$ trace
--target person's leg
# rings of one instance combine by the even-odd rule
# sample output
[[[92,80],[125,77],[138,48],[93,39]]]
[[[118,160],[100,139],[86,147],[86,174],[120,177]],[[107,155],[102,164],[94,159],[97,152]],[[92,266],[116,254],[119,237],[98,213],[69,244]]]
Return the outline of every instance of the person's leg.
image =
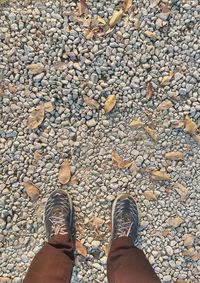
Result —
[[[150,264],[142,250],[141,250],[134,246],[138,234],[139,220],[137,206],[133,198],[129,195],[122,195],[116,199],[113,205],[112,214],[112,238],[111,245],[108,257],[107,266],[108,283],[160,283],[160,281]]]
[[[44,245],[44,246],[37,254],[34,258],[29,268],[23,283],[69,283],[71,278],[72,271],[74,263],[74,257],[73,246],[68,236],[64,235],[57,235],[52,237],[52,239]]]
[[[52,193],[47,201],[45,208],[45,222],[46,230],[48,241],[44,246],[38,253],[33,260],[23,282],[24,283],[69,283],[71,279],[72,271],[74,263],[74,254],[73,231],[73,215],[72,202],[70,197],[65,191],[61,190],[57,190]]]
[[[109,254],[108,259],[107,267],[108,271],[108,282],[111,283],[159,283],[160,281],[154,271],[142,250],[139,249],[133,246],[132,238],[127,237],[123,237],[113,240]]]

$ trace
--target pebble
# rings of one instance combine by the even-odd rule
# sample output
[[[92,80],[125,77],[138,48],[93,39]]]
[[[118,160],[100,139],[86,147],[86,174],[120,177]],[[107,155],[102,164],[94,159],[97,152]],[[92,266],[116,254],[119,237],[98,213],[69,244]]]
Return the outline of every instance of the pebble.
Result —
[[[173,251],[172,247],[168,246],[165,247],[167,248],[165,248],[168,255],[171,256],[173,255]]]

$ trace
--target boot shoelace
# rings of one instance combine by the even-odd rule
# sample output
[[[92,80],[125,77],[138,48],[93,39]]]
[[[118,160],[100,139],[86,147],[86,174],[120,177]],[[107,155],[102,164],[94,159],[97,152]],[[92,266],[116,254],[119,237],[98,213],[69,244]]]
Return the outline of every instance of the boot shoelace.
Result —
[[[128,237],[131,231],[132,225],[133,227],[133,222],[130,223],[130,220],[129,222],[119,221],[121,222],[119,226],[118,235],[119,237],[123,237],[124,236]]]
[[[50,236],[61,234],[59,235],[63,235],[67,234],[66,223],[64,218],[62,214],[58,214],[60,215],[54,215],[49,218],[49,220],[52,224],[52,235]]]

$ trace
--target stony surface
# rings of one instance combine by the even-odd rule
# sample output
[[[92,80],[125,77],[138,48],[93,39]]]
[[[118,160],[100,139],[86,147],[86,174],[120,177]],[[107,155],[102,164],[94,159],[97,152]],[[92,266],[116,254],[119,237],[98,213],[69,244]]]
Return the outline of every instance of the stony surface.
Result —
[[[131,192],[139,202],[141,214],[141,245],[153,266],[163,282],[175,282],[179,279],[194,283],[200,282],[199,238],[200,234],[200,201],[199,197],[200,185],[200,148],[190,135],[185,133],[183,127],[177,128],[178,122],[183,120],[187,113],[200,128],[200,41],[199,36],[200,24],[199,19],[200,7],[198,0],[188,1],[169,1],[169,7],[151,4],[144,0],[136,2],[128,23],[125,16],[108,36],[91,40],[84,37],[81,23],[70,15],[76,10],[76,4],[71,1],[10,1],[0,8],[0,107],[1,111],[0,148],[1,163],[0,170],[1,179],[0,184],[0,282],[21,282],[33,256],[45,242],[45,233],[42,220],[44,204],[50,192],[61,186],[58,182],[58,169],[65,158],[70,159],[72,174],[78,180],[62,187],[72,194],[78,223],[83,223],[78,235],[88,252],[86,258],[79,255],[79,263],[74,272],[73,282],[106,282],[106,261],[105,246],[109,241],[110,234],[108,226],[112,201],[119,192]],[[27,120],[33,108],[50,100],[54,106],[53,111],[46,113],[41,125],[35,129],[27,129]],[[89,1],[90,13],[94,16],[98,14],[107,21],[121,1]],[[111,158],[114,149],[126,160],[134,160],[139,169],[133,176],[129,169],[119,169],[113,166]],[[142,129],[133,129],[129,125],[132,120],[139,118],[160,136],[156,142]],[[39,199],[35,201],[30,200],[23,187],[23,182],[32,182],[40,191]],[[171,181],[152,181],[150,170],[162,170],[171,175]],[[117,102],[113,110],[106,114],[103,107],[108,95],[116,93]],[[165,153],[171,151],[179,151],[185,154],[184,160],[176,161],[165,159]],[[183,200],[173,187],[176,182],[188,188],[187,196]],[[97,236],[91,223],[97,214],[104,221]],[[100,105],[99,110],[86,105],[83,99],[84,95],[97,100]],[[169,218],[178,216],[184,221],[176,227],[171,227],[166,223]],[[158,111],[157,107],[166,99],[173,103],[168,110]],[[163,77],[168,75],[172,69],[175,73],[171,80],[163,87],[160,83]],[[152,98],[146,100],[146,88],[150,81],[154,90]],[[146,190],[155,192],[156,200],[146,200],[143,194]],[[40,64],[45,69],[36,70],[34,76],[29,68],[29,64]],[[144,35],[145,31],[155,32],[153,38]],[[187,235],[192,236],[192,241],[184,241]]]

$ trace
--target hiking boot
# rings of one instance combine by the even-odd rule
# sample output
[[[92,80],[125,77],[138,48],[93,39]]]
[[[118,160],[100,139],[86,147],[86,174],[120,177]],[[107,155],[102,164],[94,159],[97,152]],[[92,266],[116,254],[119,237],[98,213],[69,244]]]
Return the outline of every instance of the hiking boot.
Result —
[[[69,236],[72,241],[73,235],[73,213],[72,202],[71,198],[68,193],[63,190],[55,190],[49,197],[46,204],[44,214],[44,220],[46,229],[46,233],[49,241],[54,235],[69,235]]]
[[[129,237],[133,240],[133,244],[135,244],[137,239],[139,226],[139,215],[137,205],[134,199],[131,195],[127,194],[122,194],[116,198],[113,204],[112,211],[112,233],[111,240],[113,240],[122,237]]]

